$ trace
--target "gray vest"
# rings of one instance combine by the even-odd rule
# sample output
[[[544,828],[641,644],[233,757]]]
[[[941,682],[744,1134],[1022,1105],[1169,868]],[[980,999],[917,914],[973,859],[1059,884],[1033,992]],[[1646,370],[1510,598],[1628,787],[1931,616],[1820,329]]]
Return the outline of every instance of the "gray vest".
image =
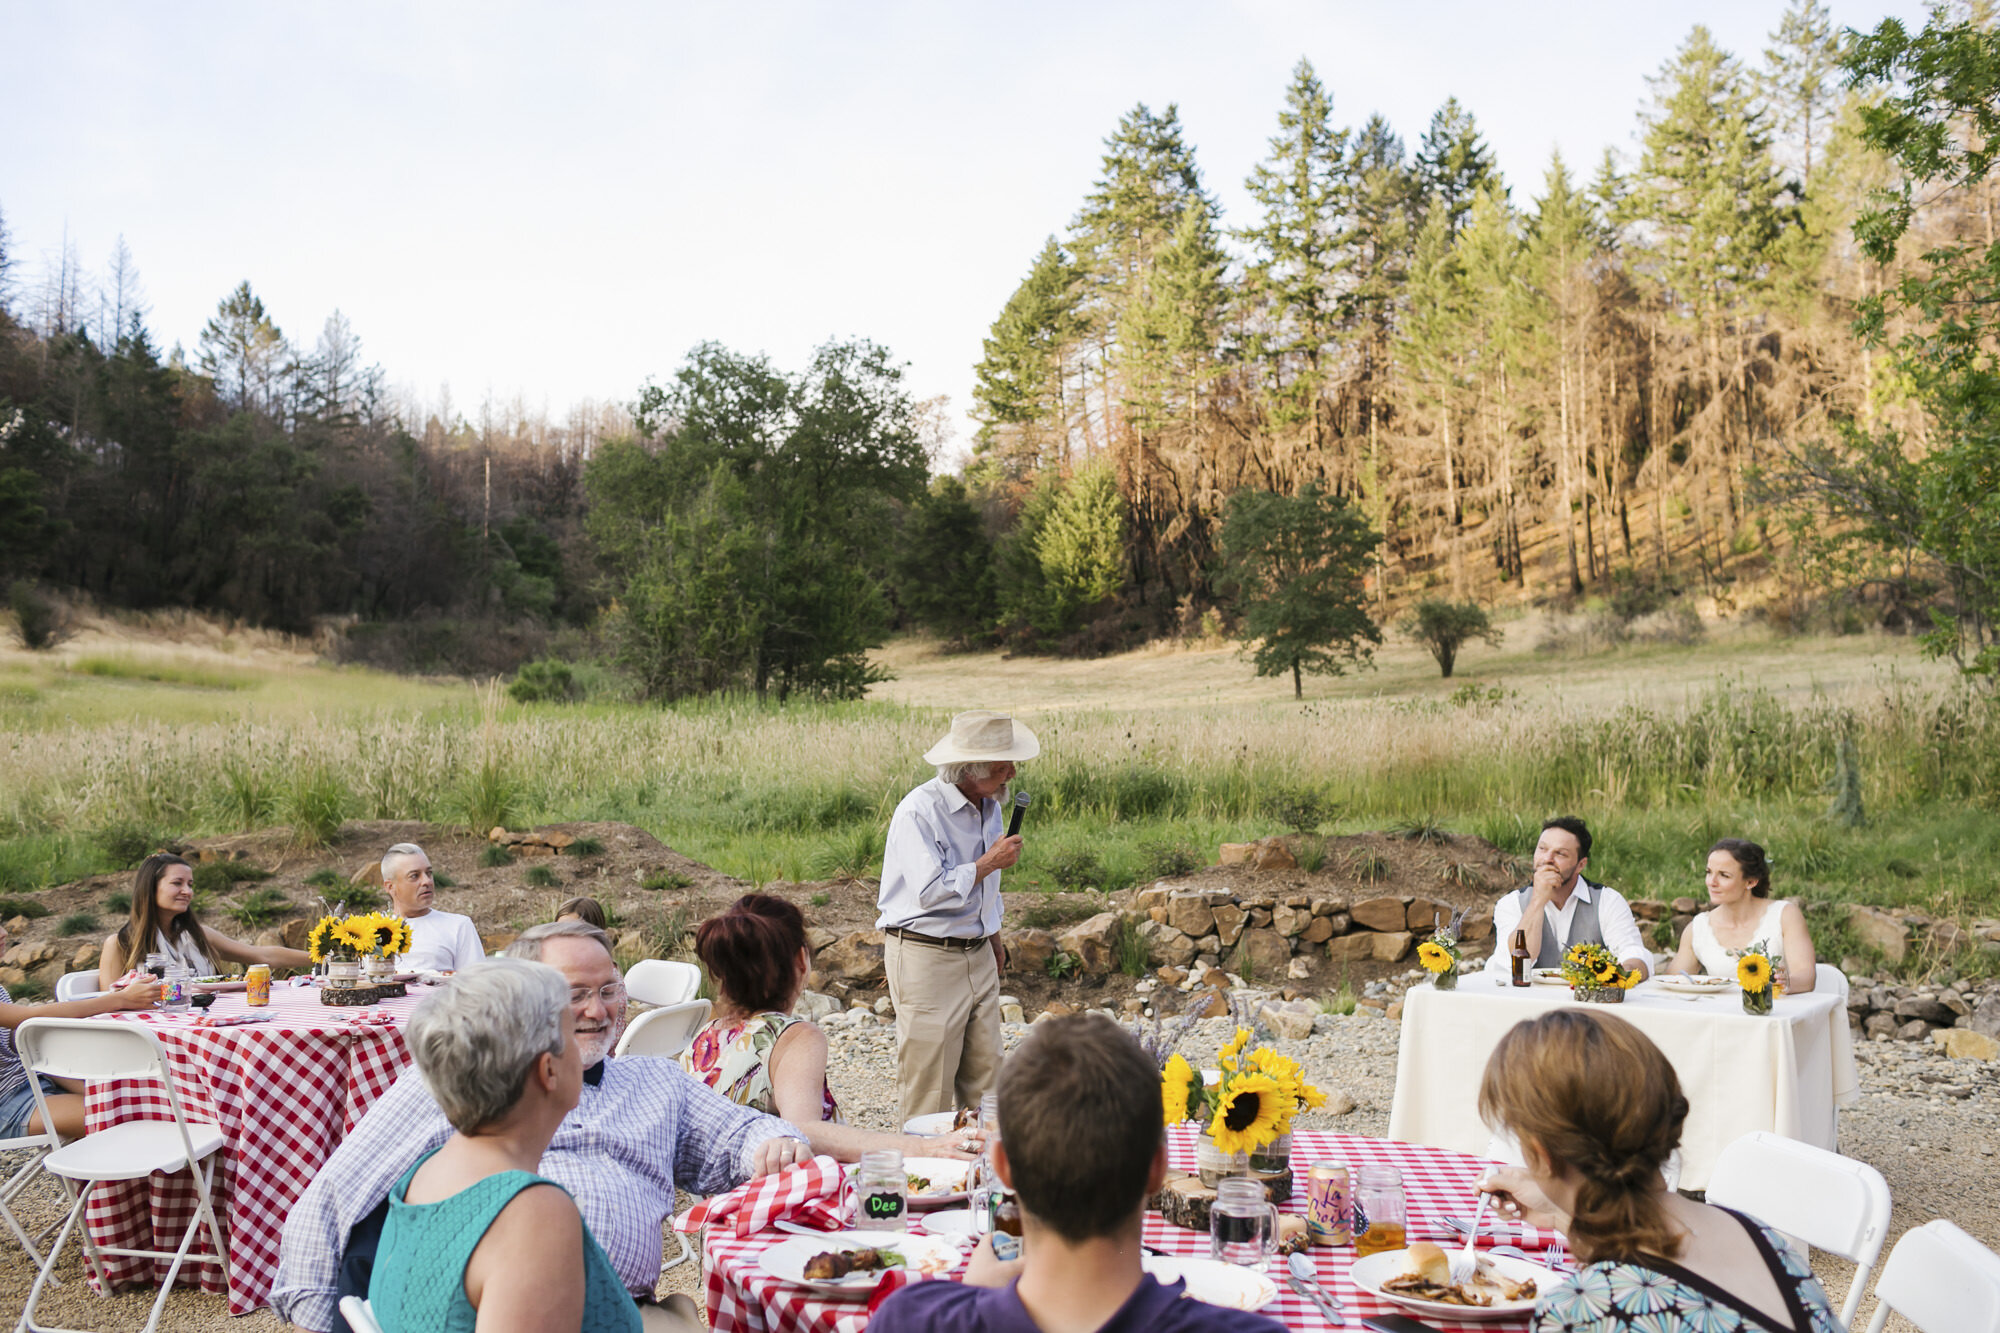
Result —
[[[1598,905],[1603,888],[1579,877],[1579,887],[1589,885],[1592,895],[1589,901],[1576,898],[1567,940],[1558,940],[1545,920],[1539,955],[1532,965],[1539,968],[1553,968],[1561,965],[1563,955],[1570,945],[1587,942],[1604,943],[1599,921]],[[1515,891],[1518,906],[1524,917],[1533,886],[1525,886]]]

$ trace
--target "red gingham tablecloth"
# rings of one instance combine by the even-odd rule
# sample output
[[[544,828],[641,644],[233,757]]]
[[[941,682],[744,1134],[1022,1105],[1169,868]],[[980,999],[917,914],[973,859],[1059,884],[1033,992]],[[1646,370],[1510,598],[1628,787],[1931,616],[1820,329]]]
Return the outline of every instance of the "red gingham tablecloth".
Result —
[[[401,1026],[428,988],[412,985],[410,996],[361,1010],[321,1005],[316,989],[278,983],[267,1010],[250,1011],[241,993],[221,994],[208,1012],[211,1017],[265,1011],[271,1021],[219,1027],[199,1026],[197,1012],[170,1015],[147,1011],[106,1015],[107,1019],[144,1022],[160,1037],[186,1116],[220,1125],[226,1142],[215,1156],[214,1201],[229,1255],[226,1284],[217,1264],[186,1264],[179,1279],[228,1296],[230,1314],[243,1314],[265,1303],[275,1278],[281,1229],[288,1211],[347,1131],[410,1062]],[[144,1181],[105,1183],[94,1188],[84,1222],[99,1246],[174,1250],[198,1205],[192,1176],[185,1171]],[[86,1090],[86,1130],[94,1132],[125,1121],[172,1118],[158,1080],[93,1081]],[[169,1261],[109,1257],[105,1261],[113,1287],[162,1280]],[[190,1253],[213,1253],[202,1228]]]
[[[864,1299],[830,1298],[769,1276],[757,1266],[757,1255],[786,1237],[775,1230],[739,1239],[726,1228],[711,1228],[705,1240],[707,1313],[715,1333],[856,1333],[867,1325],[867,1303]],[[1307,1166],[1318,1161],[1338,1161],[1350,1167],[1388,1166],[1400,1169],[1408,1202],[1408,1236],[1447,1244],[1463,1244],[1439,1219],[1447,1214],[1469,1222],[1478,1201],[1473,1183],[1492,1161],[1445,1149],[1317,1131],[1296,1131],[1293,1144],[1295,1191],[1287,1212],[1304,1213]],[[1350,1325],[1375,1315],[1400,1312],[1396,1306],[1359,1290],[1347,1278],[1356,1251],[1350,1246],[1309,1248],[1319,1280],[1345,1305]],[[1282,1263],[1268,1268],[1280,1297],[1261,1312],[1296,1330],[1325,1330],[1332,1327],[1315,1307],[1284,1284]],[[1172,1255],[1208,1257],[1209,1236],[1167,1224],[1156,1212],[1146,1215],[1144,1243]],[[1481,1241],[1517,1244],[1538,1261],[1553,1236],[1517,1225],[1504,1225]],[[1195,1132],[1187,1125],[1169,1131],[1170,1161],[1177,1170],[1195,1170]],[[1511,1321],[1465,1322],[1425,1320],[1449,1333],[1503,1333],[1525,1326],[1525,1317]]]

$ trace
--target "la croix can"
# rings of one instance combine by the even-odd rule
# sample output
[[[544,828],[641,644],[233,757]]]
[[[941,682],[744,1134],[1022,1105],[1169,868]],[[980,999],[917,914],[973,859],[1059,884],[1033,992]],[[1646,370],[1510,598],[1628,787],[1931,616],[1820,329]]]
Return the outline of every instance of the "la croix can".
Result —
[[[271,997],[271,975],[269,966],[264,964],[255,964],[247,969],[245,975],[245,997],[247,1005],[257,1007],[269,1005]]]
[[[1315,1163],[1308,1170],[1306,1220],[1310,1244],[1318,1246],[1337,1246],[1351,1243],[1352,1208],[1349,1169],[1341,1163]]]

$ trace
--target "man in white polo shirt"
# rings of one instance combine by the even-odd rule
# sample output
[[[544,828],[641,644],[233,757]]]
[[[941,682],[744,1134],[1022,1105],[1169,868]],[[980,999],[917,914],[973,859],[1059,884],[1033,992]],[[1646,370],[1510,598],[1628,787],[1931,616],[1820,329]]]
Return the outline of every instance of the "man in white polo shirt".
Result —
[[[478,932],[469,917],[432,908],[435,884],[430,862],[422,847],[408,842],[389,847],[380,864],[383,881],[396,913],[409,924],[413,947],[399,957],[396,965],[400,971],[454,971],[481,960],[486,954]]]
[[[1533,967],[1558,967],[1568,946],[1586,942],[1602,943],[1629,969],[1637,969],[1643,978],[1651,974],[1651,958],[1629,906],[1619,892],[1583,879],[1591,848],[1591,835],[1584,821],[1571,815],[1546,820],[1535,851],[1531,884],[1502,896],[1494,906],[1495,949],[1486,970],[1499,977],[1509,973],[1511,937],[1521,930]]]

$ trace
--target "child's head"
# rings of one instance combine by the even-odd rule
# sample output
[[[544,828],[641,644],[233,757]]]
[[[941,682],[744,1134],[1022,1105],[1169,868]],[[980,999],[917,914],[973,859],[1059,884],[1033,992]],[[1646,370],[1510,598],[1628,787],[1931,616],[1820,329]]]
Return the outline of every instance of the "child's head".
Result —
[[[606,914],[601,904],[593,897],[572,897],[559,905],[554,920],[559,921],[574,919],[583,921],[601,930],[608,929]]]

